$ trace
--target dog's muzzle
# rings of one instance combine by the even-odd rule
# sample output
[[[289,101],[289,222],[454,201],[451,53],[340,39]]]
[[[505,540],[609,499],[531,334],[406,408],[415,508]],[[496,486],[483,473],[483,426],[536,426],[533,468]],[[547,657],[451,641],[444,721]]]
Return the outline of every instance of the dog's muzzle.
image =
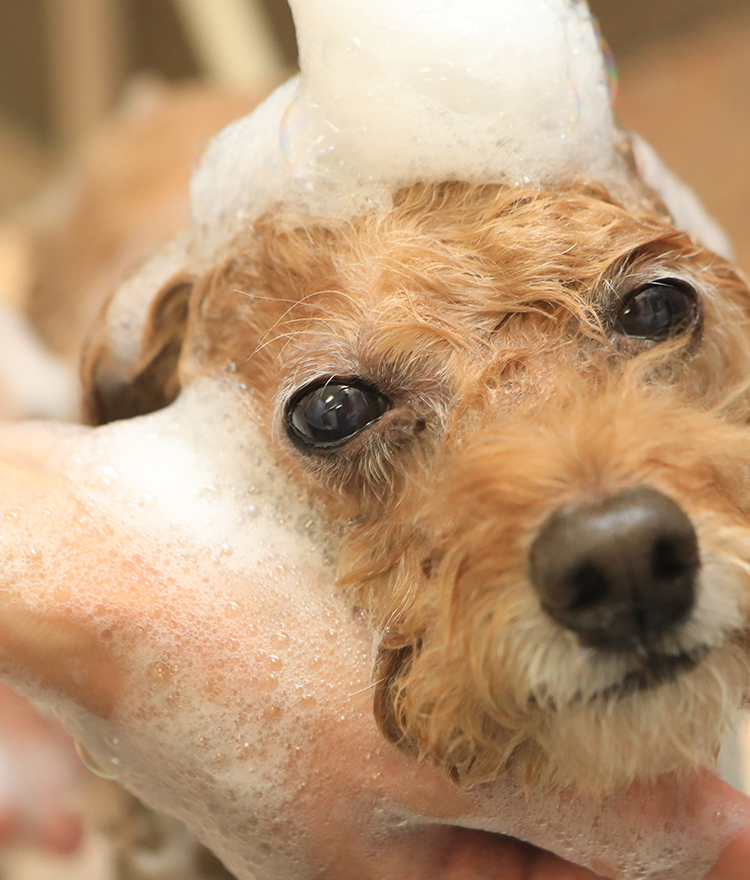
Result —
[[[688,517],[676,502],[652,488],[641,487],[623,491],[598,502],[558,510],[542,525],[530,549],[530,576],[545,611],[555,620],[575,633],[582,645],[609,651],[629,651],[651,647],[688,617],[694,605],[700,562],[697,535]]]

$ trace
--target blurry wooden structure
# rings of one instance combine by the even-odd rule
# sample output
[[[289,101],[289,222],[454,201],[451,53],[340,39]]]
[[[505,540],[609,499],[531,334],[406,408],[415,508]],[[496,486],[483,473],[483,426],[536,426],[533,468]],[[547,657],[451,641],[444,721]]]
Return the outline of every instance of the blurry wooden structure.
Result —
[[[65,148],[73,147],[111,106],[119,86],[124,68],[124,57],[122,3],[116,0],[47,0],[48,42],[49,48],[54,121],[60,142]]]
[[[64,149],[74,147],[111,107],[121,85],[126,68],[125,21],[125,0],[46,0],[55,128]],[[171,0],[183,23],[201,67],[211,79],[234,88],[257,92],[258,85],[279,79],[283,62],[266,15],[258,0]]]
[[[65,0],[0,0],[0,213],[36,191],[53,170],[74,153],[98,122],[116,105],[126,84],[136,75],[154,75],[168,79],[201,78],[258,96],[294,65],[295,52],[290,12],[284,0]]]

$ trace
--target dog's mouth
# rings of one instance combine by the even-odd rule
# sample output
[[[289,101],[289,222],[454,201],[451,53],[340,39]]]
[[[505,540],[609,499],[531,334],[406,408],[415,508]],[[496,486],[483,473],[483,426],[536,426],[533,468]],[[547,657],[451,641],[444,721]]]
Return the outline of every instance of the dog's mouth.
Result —
[[[622,670],[618,675],[611,668],[606,683],[590,683],[588,687],[582,686],[562,699],[556,698],[545,688],[540,688],[529,695],[529,705],[541,705],[553,712],[564,707],[572,707],[626,699],[634,695],[651,691],[677,681],[682,676],[694,670],[702,664],[713,651],[711,646],[702,645],[676,653],[668,653],[651,650],[626,655],[621,658]],[[611,662],[612,654],[605,654],[598,659]],[[596,665],[597,659],[594,655],[589,662]]]
[[[711,647],[703,645],[688,651],[675,654],[668,654],[652,652],[644,652],[643,656],[636,657],[632,666],[618,682],[607,686],[591,694],[578,693],[572,702],[589,702],[625,698],[634,694],[655,689],[676,680],[682,675],[697,668],[711,652]]]

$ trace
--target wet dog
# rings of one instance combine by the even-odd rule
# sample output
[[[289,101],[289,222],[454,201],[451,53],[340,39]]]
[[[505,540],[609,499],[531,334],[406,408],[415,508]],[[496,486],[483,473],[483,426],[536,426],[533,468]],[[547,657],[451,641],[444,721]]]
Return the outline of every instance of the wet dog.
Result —
[[[475,784],[520,766],[527,784],[571,785],[598,796],[665,772],[685,770],[715,757],[725,727],[747,694],[750,533],[749,453],[750,291],[736,267],[676,229],[657,201],[624,207],[599,183],[576,180],[550,188],[417,184],[399,191],[393,209],[345,222],[316,222],[282,213],[264,217],[236,239],[225,260],[201,273],[182,273],[163,286],[142,323],[140,351],[127,365],[113,357],[106,315],[90,341],[84,367],[89,422],[96,424],[160,409],[200,376],[224,371],[240,381],[277,461],[340,528],[339,585],[367,615],[378,637],[373,707],[384,734],[404,749],[429,759],[462,784]]]

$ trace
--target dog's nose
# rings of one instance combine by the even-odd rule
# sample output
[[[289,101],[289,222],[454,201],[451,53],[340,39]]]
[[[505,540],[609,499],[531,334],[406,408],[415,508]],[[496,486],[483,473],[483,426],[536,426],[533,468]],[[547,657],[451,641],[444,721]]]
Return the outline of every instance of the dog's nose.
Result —
[[[697,576],[700,564],[697,536],[689,519],[677,503],[655,489],[640,487],[621,492],[599,502],[557,511],[544,523],[532,545],[530,553],[530,575],[543,607],[551,617],[576,633],[582,644],[607,650],[622,651],[645,645],[686,618],[694,604]]]

